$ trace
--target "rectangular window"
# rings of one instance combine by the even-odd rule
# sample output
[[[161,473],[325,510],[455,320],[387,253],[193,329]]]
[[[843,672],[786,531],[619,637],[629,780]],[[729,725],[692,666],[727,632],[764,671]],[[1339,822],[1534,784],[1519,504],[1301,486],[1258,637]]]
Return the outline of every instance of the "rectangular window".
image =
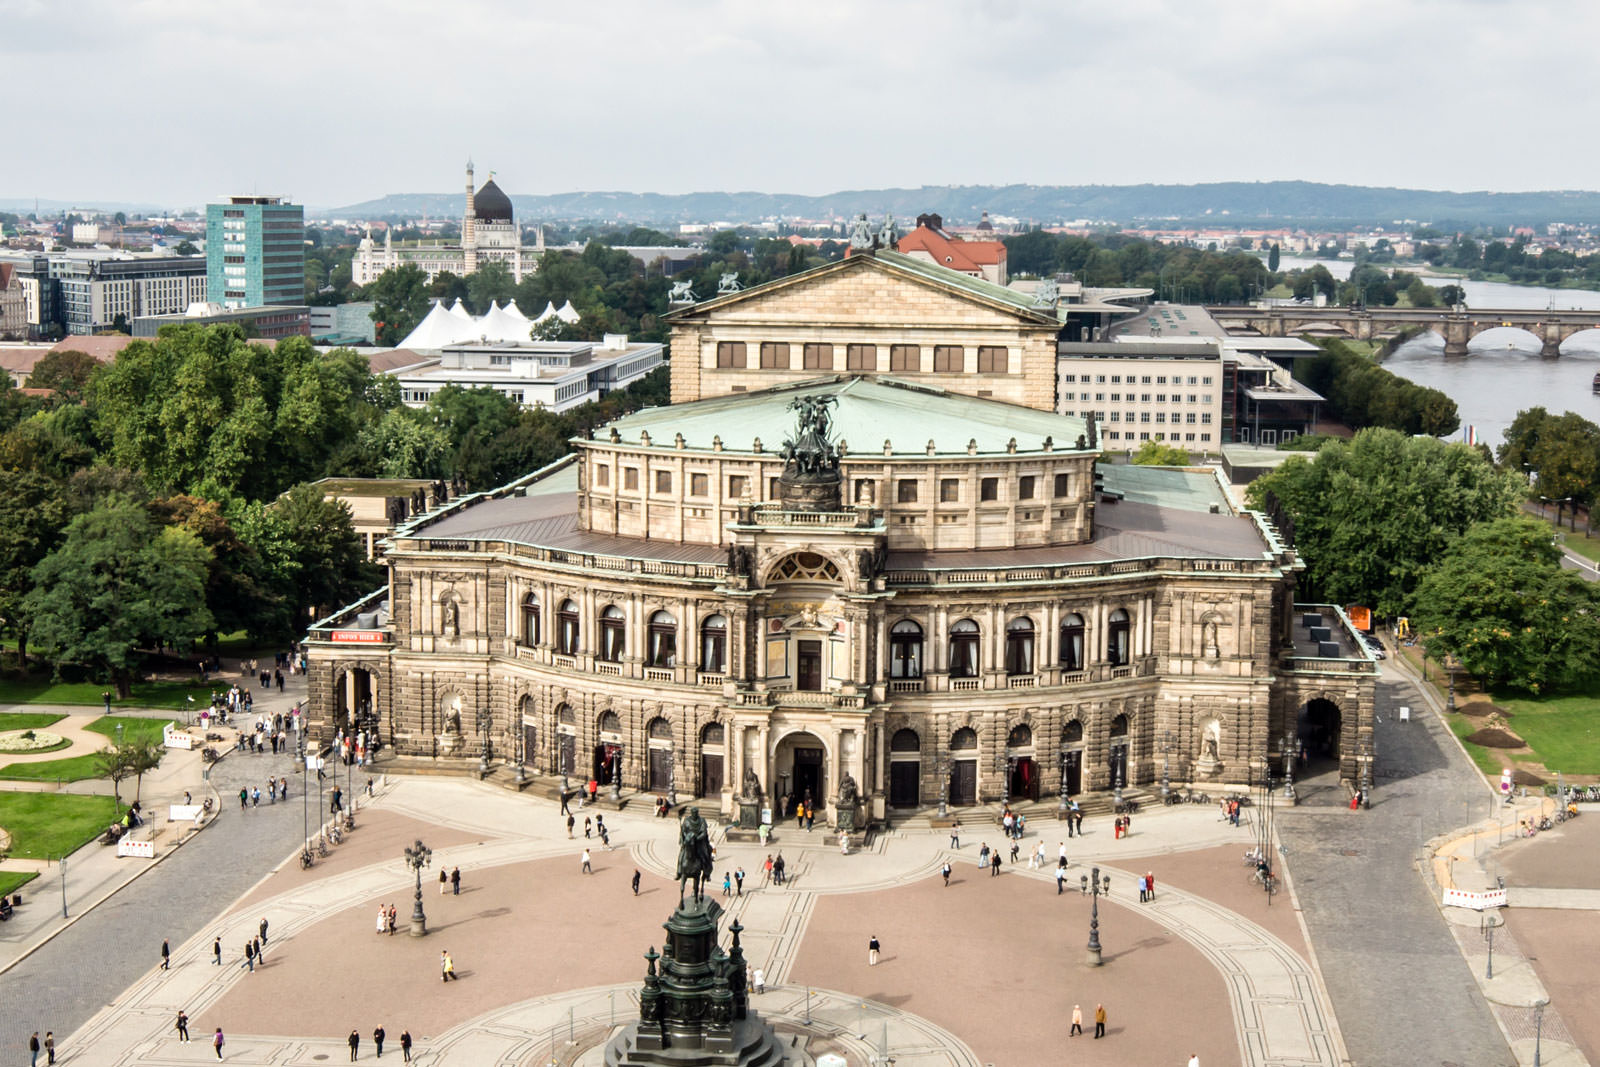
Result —
[[[1188,412],[1185,420],[1187,424],[1195,424],[1197,421],[1197,415],[1193,412]]]
[[[1211,442],[1211,433],[1201,433],[1200,438],[1201,442]]]
[[[918,484],[915,480],[903,479],[898,482],[897,491],[897,502],[902,503],[916,503],[918,499]]]
[[[899,344],[891,346],[890,372],[915,372],[920,371],[920,346]]]
[[[719,342],[717,346],[717,367],[722,368],[735,368],[742,369],[746,367],[746,346],[744,342]]]
[[[1111,383],[1120,385],[1122,381],[1122,375],[1111,375]]]
[[[632,467],[624,468],[624,489],[632,491],[637,491],[638,487],[638,469]]]
[[[1076,374],[1065,374],[1062,380],[1066,383],[1074,383],[1076,380]]]
[[[672,484],[672,476],[670,471],[661,470],[655,472],[655,492],[660,493],[670,493]]]
[[[609,486],[610,476],[610,468],[605,465],[597,465],[595,468],[595,479],[597,487],[604,487]]]
[[[748,477],[743,475],[729,475],[727,479],[727,495],[731,498],[737,500],[741,499],[748,493]]]
[[[690,475],[690,492],[692,496],[703,497],[708,495],[708,475],[703,473],[694,473]]]
[[[1022,500],[1030,500],[1034,498],[1036,480],[1034,476],[1023,476],[1019,478],[1018,487],[1018,498]]]
[[[1105,384],[1106,380],[1106,376],[1102,374],[1095,377],[1096,384]]]
[[[768,499],[775,501],[780,499],[780,480],[777,476],[769,478]]]
[[[1141,378],[1141,384],[1147,385],[1151,384],[1151,375],[1143,375]]]
[[[1151,394],[1147,393],[1140,393],[1140,402],[1145,403],[1149,403],[1151,400]]]
[[[803,351],[803,365],[806,370],[832,370],[834,365],[833,354],[833,345],[824,343],[805,343]]]
[[[1140,417],[1139,421],[1142,423],[1149,423],[1151,420],[1151,413],[1147,411],[1140,412]]]
[[[1121,411],[1112,411],[1110,414],[1110,421],[1115,422],[1121,422]]]
[[[1054,486],[1053,495],[1058,498],[1067,496],[1069,485],[1069,475],[1063,473],[1054,475]]]
[[[1098,402],[1104,402],[1106,398],[1106,393],[1100,392],[1095,394],[1095,400]]]
[[[865,344],[853,344],[847,345],[847,370],[868,371],[875,371],[877,367],[877,353],[876,346]]]
[[[1206,412],[1201,414],[1201,423],[1209,426],[1212,422],[1212,413]]]
[[[1192,386],[1198,384],[1198,378],[1195,376],[1188,376],[1188,384]]]
[[[1195,394],[1188,394],[1187,398],[1189,404],[1194,404],[1198,402],[1198,396]]]
[[[1122,398],[1122,393],[1112,393],[1109,399],[1113,402],[1121,402]],[[1131,393],[1130,395],[1130,401],[1131,399]]]
[[[998,479],[994,477],[987,477],[980,480],[980,500],[986,502],[998,500]]]
[[[959,502],[959,483],[957,479],[952,478],[940,479],[940,502]]]
[[[962,373],[964,369],[964,350],[959,346],[939,345],[934,347],[934,373]]]
[[[764,369],[782,369],[786,370],[790,368],[790,359],[789,344],[781,342],[762,342],[760,348],[760,366]]]
[[[1213,385],[1213,380],[1211,376],[1203,376],[1201,380],[1201,384],[1208,386]]]
[[[1166,413],[1162,412],[1155,412],[1155,421],[1159,424],[1165,424],[1166,420]]]
[[[1164,375],[1159,375],[1156,379],[1156,384],[1161,385],[1167,384],[1167,377]]]

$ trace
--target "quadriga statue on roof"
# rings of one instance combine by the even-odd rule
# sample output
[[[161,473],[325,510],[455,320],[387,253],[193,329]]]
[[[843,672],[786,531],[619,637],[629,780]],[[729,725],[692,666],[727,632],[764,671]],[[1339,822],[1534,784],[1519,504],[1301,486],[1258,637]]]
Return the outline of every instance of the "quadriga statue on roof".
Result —
[[[796,435],[785,443],[782,454],[799,474],[822,474],[835,468],[838,460],[837,453],[829,438],[831,427],[830,407],[837,402],[837,397],[830,395],[800,396],[789,403],[789,409],[797,413]]]

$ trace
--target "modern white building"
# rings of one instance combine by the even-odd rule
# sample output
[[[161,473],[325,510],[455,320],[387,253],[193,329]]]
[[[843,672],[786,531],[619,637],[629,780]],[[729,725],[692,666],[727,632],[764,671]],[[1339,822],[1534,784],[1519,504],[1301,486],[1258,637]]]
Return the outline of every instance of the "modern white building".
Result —
[[[642,377],[664,362],[664,346],[659,343],[630,343],[626,335],[606,335],[601,343],[582,341],[517,342],[491,338],[448,344],[434,357],[389,371],[400,383],[403,400],[408,406],[423,407],[436,392],[452,385],[466,389],[491,388],[525,406],[563,411],[597,399]]]

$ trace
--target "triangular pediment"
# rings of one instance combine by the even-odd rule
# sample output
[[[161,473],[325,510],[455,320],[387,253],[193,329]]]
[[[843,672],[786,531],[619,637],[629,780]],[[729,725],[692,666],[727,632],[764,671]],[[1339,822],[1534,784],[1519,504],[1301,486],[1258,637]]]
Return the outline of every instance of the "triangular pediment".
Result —
[[[897,253],[880,251],[856,256],[735,293],[722,295],[670,313],[667,320],[677,325],[714,320],[723,323],[754,322],[834,323],[867,322],[882,326],[901,322],[925,325],[942,321],[1053,328],[1059,325],[1054,310],[1033,308],[1031,296]]]

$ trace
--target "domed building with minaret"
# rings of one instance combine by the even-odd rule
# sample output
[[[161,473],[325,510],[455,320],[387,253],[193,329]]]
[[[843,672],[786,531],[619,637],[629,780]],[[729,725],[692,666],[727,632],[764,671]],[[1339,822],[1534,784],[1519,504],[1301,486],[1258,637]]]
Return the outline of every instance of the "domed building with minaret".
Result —
[[[545,250],[542,227],[534,246],[524,247],[511,201],[491,177],[480,187],[476,186],[473,163],[469,160],[466,167],[465,202],[459,244],[429,241],[394,244],[391,232],[386,231],[381,244],[373,238],[370,228],[358,246],[351,264],[354,284],[368,285],[389,269],[413,263],[431,279],[443,271],[466,277],[488,262],[503,262],[515,282],[537,270],[537,259]]]

